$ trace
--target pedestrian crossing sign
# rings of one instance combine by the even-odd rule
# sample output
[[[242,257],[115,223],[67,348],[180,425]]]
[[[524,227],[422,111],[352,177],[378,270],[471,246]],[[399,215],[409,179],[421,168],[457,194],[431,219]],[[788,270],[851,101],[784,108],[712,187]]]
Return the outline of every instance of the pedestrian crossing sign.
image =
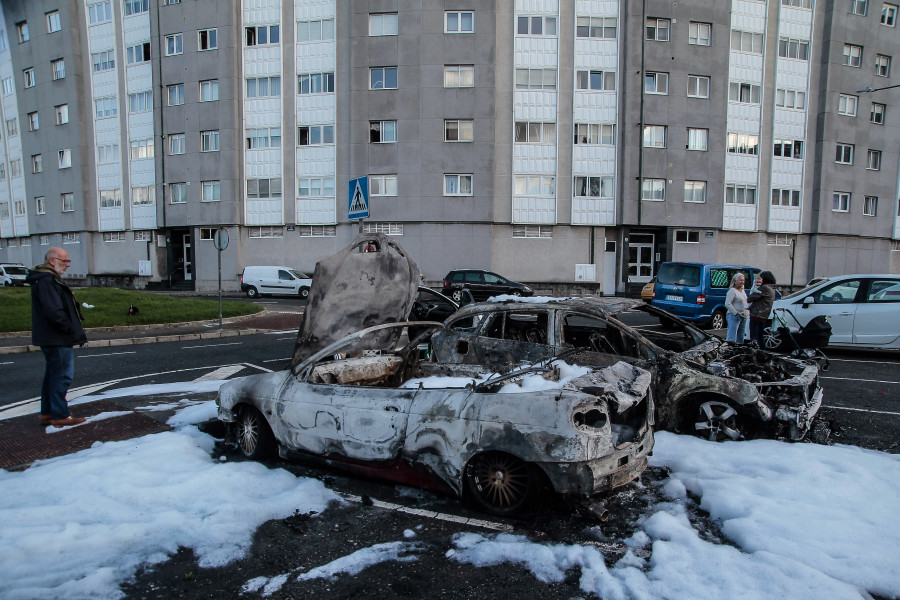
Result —
[[[349,180],[348,193],[348,220],[369,218],[368,176]]]

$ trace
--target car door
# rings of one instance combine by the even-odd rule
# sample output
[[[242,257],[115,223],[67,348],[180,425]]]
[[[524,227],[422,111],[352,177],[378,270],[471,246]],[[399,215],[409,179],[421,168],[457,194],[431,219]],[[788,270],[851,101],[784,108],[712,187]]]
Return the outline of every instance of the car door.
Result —
[[[469,289],[474,297],[480,300],[490,296],[486,288],[483,274],[481,272],[473,271],[468,271],[464,273],[464,288]]]
[[[792,311],[801,325],[805,325],[816,316],[823,315],[827,317],[832,329],[830,343],[839,344],[853,344],[854,321],[858,307],[857,298],[862,293],[863,282],[862,278],[853,278],[840,280],[829,284],[797,300],[792,306]],[[810,298],[814,301],[810,303],[803,303],[806,298]]]
[[[506,365],[525,361],[532,362],[555,355],[555,351],[551,345],[550,316],[546,310],[527,310],[518,308],[505,311],[499,311],[491,314],[474,343],[474,350],[478,363],[488,365]]]
[[[868,346],[900,347],[900,277],[896,278],[873,278],[866,281],[867,285],[864,301],[858,304],[853,325],[853,343]]]
[[[511,293],[507,280],[496,274],[488,272],[483,274],[484,282],[484,292],[487,297],[498,295]]]

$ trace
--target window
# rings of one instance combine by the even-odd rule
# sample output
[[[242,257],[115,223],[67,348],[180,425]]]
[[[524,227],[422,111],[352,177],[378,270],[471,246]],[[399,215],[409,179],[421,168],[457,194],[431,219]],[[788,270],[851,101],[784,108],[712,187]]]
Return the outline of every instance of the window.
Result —
[[[209,241],[213,241],[215,237],[216,228],[209,228],[205,227],[200,229],[200,240]]]
[[[445,142],[473,142],[473,136],[474,124],[473,120],[445,120],[444,123],[445,132],[444,139]]]
[[[444,88],[474,87],[474,65],[445,65],[444,70]]]
[[[208,80],[204,81],[200,81],[200,102],[218,101],[219,97],[218,80]]]
[[[80,243],[79,234],[77,233],[62,233],[62,242],[64,245],[69,244],[76,244]]]
[[[168,135],[168,155],[178,155],[186,153],[186,135],[183,133],[178,133]]]
[[[884,3],[882,8],[881,21],[880,19],[881,24],[890,27],[895,27],[897,16],[898,7],[892,4]]]
[[[875,61],[875,75],[882,77],[889,77],[890,75],[891,57],[886,55],[876,54]]]
[[[835,162],[841,164],[853,164],[854,146],[853,144],[837,143],[836,146]]]
[[[700,231],[684,230],[675,230],[675,243],[699,243],[700,236],[699,235]]]
[[[617,35],[617,19],[614,17],[577,17],[576,36],[582,38],[611,39],[616,39]]]
[[[760,33],[756,33],[737,30],[732,30],[731,35],[731,49],[732,51],[756,54],[762,54],[763,50],[763,35]]]
[[[865,196],[864,201],[863,216],[877,216],[877,210],[878,198],[874,196]]]
[[[363,231],[368,234],[375,233],[382,233],[389,236],[403,236],[403,223],[391,222],[372,222],[366,221],[363,226]]]
[[[646,178],[642,180],[642,200],[653,201],[665,201],[666,197],[666,179],[654,179]]]
[[[771,202],[772,206],[793,207],[799,207],[801,194],[800,190],[794,189],[772,189],[772,193]]]
[[[833,212],[849,212],[850,204],[850,198],[851,194],[846,192],[835,192],[833,195]]]
[[[473,196],[473,174],[444,174],[444,196]]]
[[[517,35],[550,36],[557,36],[557,18],[552,16],[517,16]]]
[[[115,67],[115,55],[113,49],[92,53],[92,58],[93,70],[96,72],[100,72],[112,69]]]
[[[220,181],[201,181],[202,194],[201,198],[202,202],[218,202],[221,200],[220,187]]]
[[[302,74],[298,75],[298,94],[304,95],[307,94],[330,93],[334,93],[334,72],[324,73]]]
[[[39,196],[34,198],[35,204],[35,210],[37,215],[45,214],[45,197]]]
[[[711,46],[711,29],[712,25],[708,23],[696,22],[689,22],[689,44],[696,45],[707,46]]]
[[[247,197],[250,199],[282,198],[282,178],[265,179],[247,179]]]
[[[879,150],[873,150],[869,149],[867,153],[867,170],[877,171],[881,170],[881,166],[882,152]]]
[[[795,109],[800,110],[805,109],[806,105],[805,101],[806,93],[802,91],[783,89],[776,89],[776,106],[789,109]]]
[[[536,144],[545,143],[555,143],[556,139],[556,123],[526,122],[516,122],[514,129],[514,141],[517,143],[532,143]]]
[[[131,46],[126,48],[126,56],[127,64],[137,64],[149,61],[151,60],[150,49],[150,41]]]
[[[556,89],[556,83],[557,73],[556,69],[532,69],[520,68],[515,71],[517,89]]]
[[[843,94],[839,94],[838,114],[848,116],[855,117],[857,113],[858,96]]]
[[[62,193],[60,197],[61,199],[61,208],[62,212],[74,212],[74,193]]]
[[[726,204],[733,204],[756,205],[756,187],[754,186],[728,184],[726,187],[726,195],[725,200]]]
[[[141,13],[148,12],[149,8],[149,0],[125,0],[124,5],[125,11],[125,15],[128,16]]]
[[[168,106],[176,106],[184,104],[184,84],[175,84],[167,86]]]
[[[574,129],[574,143],[579,144],[602,145],[615,145],[615,124],[575,124]]]
[[[646,18],[646,39],[648,40],[664,42],[669,41],[670,21],[669,19],[652,18]]]
[[[30,40],[30,36],[27,21],[22,21],[16,24],[17,35],[18,43],[22,43],[26,42]]]
[[[553,226],[522,225],[513,225],[512,234],[512,238],[523,238],[527,239],[532,238],[536,238],[553,239]]]
[[[29,131],[36,131],[40,129],[39,116],[38,112],[32,112],[27,115]]]
[[[281,132],[280,128],[262,128],[260,129],[251,129],[247,130],[247,137],[246,139],[247,149],[251,149],[274,148],[281,147]]]
[[[58,151],[58,168],[60,169],[71,168],[71,149],[63,149]]]
[[[187,190],[186,183],[171,183],[169,186],[169,195],[171,204],[181,204],[187,202]]]
[[[6,125],[7,135],[10,137],[18,135],[18,131],[17,118],[13,117],[14,118],[6,120]]]
[[[688,75],[688,81],[687,96],[697,98],[709,98],[710,80],[709,76]]]
[[[129,113],[135,113],[152,111],[153,105],[152,91],[148,90],[149,91],[138,92],[129,94]]]
[[[1,162],[0,163],[0,180],[5,180],[6,178],[6,173],[5,164]]]
[[[112,11],[111,4],[109,1],[106,1],[88,6],[89,24],[92,25],[108,22],[112,20]]]
[[[253,227],[249,228],[249,236],[251,239],[256,238],[283,238],[283,229],[279,226],[274,227],[270,226],[266,226],[264,227]]]
[[[64,59],[59,59],[51,61],[52,80],[60,80],[65,78],[66,74],[65,63]]]
[[[795,39],[791,38],[781,37],[779,41],[778,53],[779,57],[803,60],[809,60],[809,44],[808,40]]]
[[[298,183],[298,195],[302,197],[328,197],[330,198],[335,196],[334,178],[328,177],[315,177],[311,178],[299,178]]]
[[[398,85],[398,67],[375,67],[370,69],[370,89],[374,90],[379,89],[397,89]]]
[[[795,140],[788,140],[774,139],[774,147],[773,156],[779,157],[803,159],[803,141]]]
[[[10,164],[10,177],[18,177],[22,175],[22,167],[20,159],[15,159],[10,161],[9,166]]]
[[[200,152],[215,152],[219,151],[219,130],[200,131]]]
[[[684,184],[684,202],[695,203],[705,203],[707,195],[707,181],[692,181],[686,180]]]
[[[755,104],[760,104],[760,86],[754,84],[734,82],[730,82],[729,87],[729,101],[742,103]]]
[[[24,87],[27,88],[34,87],[36,83],[34,68],[32,67],[23,70],[24,82]]]
[[[369,175],[369,191],[372,196],[397,196],[398,192],[398,184],[397,175]]]
[[[154,149],[154,141],[152,137],[148,139],[131,141],[130,145],[131,151],[131,159],[136,159],[153,158],[155,154]]]
[[[614,195],[614,176],[576,176],[574,179],[574,195],[577,197],[597,197],[612,198]]]
[[[8,96],[14,94],[15,90],[14,82],[12,77],[6,77],[2,79],[2,92],[4,96]]]
[[[843,65],[857,68],[861,66],[862,62],[862,56],[863,48],[857,45],[845,44],[843,48]]]
[[[60,13],[57,11],[53,11],[46,14],[47,30],[48,34],[57,32],[61,30],[61,24]]]
[[[68,106],[69,105],[65,104],[55,106],[56,125],[67,124],[69,121],[68,110]]]
[[[660,125],[645,125],[643,131],[643,146],[647,148],[666,148],[666,139],[667,127]]]
[[[325,40],[334,40],[334,19],[322,19],[324,20],[302,21],[297,22],[297,43],[308,42],[315,42]]]
[[[668,94],[668,81],[669,77],[668,73],[652,72],[647,72],[645,75],[645,93],[650,94],[657,94],[664,95]]]
[[[42,162],[42,154],[31,155],[32,169],[32,173],[40,173],[43,171]]]
[[[298,126],[298,146],[306,146],[329,145],[334,144],[334,125],[311,125],[309,126]]]
[[[264,25],[262,26],[251,26],[245,28],[246,40],[246,45],[249,47],[253,46],[279,43],[279,25]]]
[[[25,200],[16,200],[14,204],[14,209],[17,216],[25,215],[26,211]]]
[[[112,143],[114,144],[97,145],[97,160],[98,164],[109,164],[117,162],[119,158],[119,148],[118,144]]]
[[[758,135],[728,133],[727,138],[727,152],[733,153],[753,155],[758,155],[759,151],[759,139]]]
[[[133,233],[133,237],[135,242],[153,242],[153,232],[149,230],[135,230]]]
[[[782,0],[781,3],[785,6],[790,6],[800,8],[804,8],[808,9],[811,8],[811,0]]]
[[[125,232],[119,231],[114,232],[104,232],[102,238],[105,243],[116,243],[125,241]]]
[[[551,197],[555,196],[555,177],[551,176],[531,175],[520,175],[514,177],[514,195],[519,196],[540,196]]]
[[[886,104],[876,103],[873,102],[872,105],[870,115],[870,121],[875,124],[884,125],[884,120],[886,108]]]
[[[281,95],[281,80],[280,76],[268,76],[266,77],[248,78],[246,81],[246,90],[248,98],[259,97],[276,97]],[[216,82],[216,94],[218,97],[218,82]]]
[[[583,90],[605,90],[614,91],[616,88],[616,82],[615,73],[610,71],[576,71],[576,89]]]
[[[166,56],[170,56],[183,54],[183,34],[179,33],[177,34],[167,35],[165,39],[166,43]]]
[[[708,151],[708,129],[688,128],[687,132],[688,134],[688,140],[687,149],[695,151]]]
[[[217,29],[213,28],[214,29],[203,29],[198,31],[198,51],[204,51],[218,48],[217,41]]]
[[[131,191],[132,205],[153,205],[155,202],[155,186],[153,185],[148,186],[132,187]],[[135,237],[135,241],[137,241],[137,234]]]
[[[449,11],[445,13],[445,33],[474,33],[474,12],[470,11]]]
[[[397,125],[396,121],[370,121],[370,143],[391,143],[397,141]]]
[[[398,13],[373,13],[369,15],[369,36],[391,36],[398,35]]]
[[[849,13],[857,15],[864,16],[867,14],[868,4],[868,0],[850,0],[850,6]]]
[[[100,190],[99,194],[100,204],[100,208],[114,208],[122,206],[121,196],[121,192],[118,188],[113,190]]]

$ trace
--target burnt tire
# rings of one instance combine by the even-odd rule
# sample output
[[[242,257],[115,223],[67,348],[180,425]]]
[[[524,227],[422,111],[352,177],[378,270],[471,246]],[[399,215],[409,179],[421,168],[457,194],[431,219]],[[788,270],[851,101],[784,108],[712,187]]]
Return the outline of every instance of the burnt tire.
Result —
[[[249,288],[248,286],[246,293],[249,298],[256,298],[260,295],[256,287],[250,286]]]
[[[682,424],[682,431],[710,441],[736,441],[750,438],[751,431],[746,417],[740,413],[732,403],[723,399],[703,399],[690,402]]]
[[[269,425],[261,413],[255,408],[248,406],[243,406],[238,413],[235,425],[235,434],[238,445],[243,455],[251,460],[262,460],[274,455],[277,446],[276,441]]]
[[[298,296],[302,299],[308,299],[310,291],[310,287],[304,286],[300,288],[298,292]]]
[[[541,488],[541,478],[535,466],[512,455],[495,450],[477,455],[470,460],[465,469],[464,478],[465,496],[470,505],[479,510],[498,516],[509,516],[521,511],[528,507],[537,496]]]
[[[722,309],[718,309],[712,313],[710,324],[710,329],[725,329],[727,325],[726,322],[726,312]]]

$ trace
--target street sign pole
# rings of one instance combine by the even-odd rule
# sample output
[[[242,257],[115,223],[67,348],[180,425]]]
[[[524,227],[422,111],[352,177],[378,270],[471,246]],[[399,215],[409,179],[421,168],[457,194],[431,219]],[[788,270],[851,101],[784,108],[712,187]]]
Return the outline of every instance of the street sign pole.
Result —
[[[218,262],[218,324],[220,331],[222,328],[222,252],[227,248],[229,241],[229,236],[226,228],[221,227],[216,230],[214,237],[214,244],[217,250]]]

